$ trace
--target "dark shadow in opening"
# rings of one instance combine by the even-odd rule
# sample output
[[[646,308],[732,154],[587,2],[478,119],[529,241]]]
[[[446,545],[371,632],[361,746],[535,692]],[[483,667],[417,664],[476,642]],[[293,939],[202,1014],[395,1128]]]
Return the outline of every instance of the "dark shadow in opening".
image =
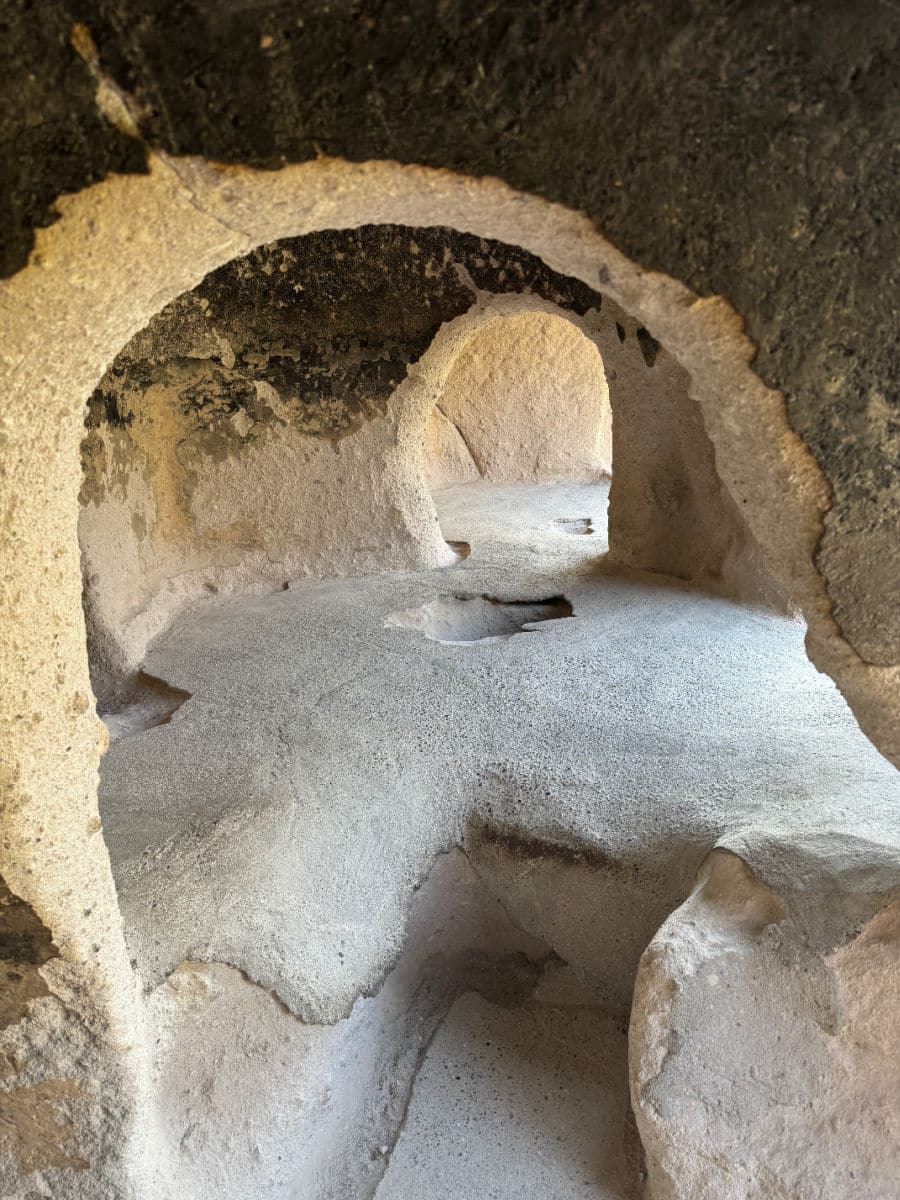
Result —
[[[170,722],[174,714],[191,696],[190,692],[171,686],[163,680],[140,670],[125,703],[112,711],[99,714],[109,730],[111,742],[119,740]]]

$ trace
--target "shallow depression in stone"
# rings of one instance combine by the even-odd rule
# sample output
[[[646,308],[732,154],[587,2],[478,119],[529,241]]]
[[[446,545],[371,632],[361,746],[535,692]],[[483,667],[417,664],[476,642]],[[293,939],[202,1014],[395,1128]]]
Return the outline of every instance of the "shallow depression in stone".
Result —
[[[455,593],[447,596],[439,596],[416,608],[392,613],[385,623],[386,627],[414,630],[433,640],[447,644],[471,645],[477,642],[511,637],[518,633],[531,632],[543,622],[560,620],[574,616],[572,605],[564,596],[556,596],[541,600],[501,600],[492,596]]]

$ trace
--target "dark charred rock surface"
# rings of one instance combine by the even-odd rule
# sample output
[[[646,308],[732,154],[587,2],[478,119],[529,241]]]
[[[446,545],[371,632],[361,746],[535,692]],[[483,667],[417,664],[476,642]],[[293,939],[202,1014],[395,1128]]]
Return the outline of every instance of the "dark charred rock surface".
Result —
[[[40,967],[58,955],[51,934],[31,907],[12,892],[0,876],[0,1028],[17,1022],[27,1013],[29,1001],[47,994],[49,990],[39,971]],[[3,1065],[0,1061],[0,1074]]]
[[[226,419],[243,411],[251,428],[273,416],[254,385],[263,382],[275,389],[282,401],[292,400],[291,416],[306,435],[337,439],[383,409],[409,366],[425,352],[441,325],[468,310],[479,291],[532,294],[580,314],[601,306],[602,297],[579,282],[560,275],[523,250],[444,229],[370,226],[348,231],[332,231],[279,241],[212,272],[197,288],[168,305],[119,355],[89,402],[83,451],[88,480],[101,467],[90,432],[103,424],[124,428],[133,420],[126,397],[158,383],[177,389],[183,414],[198,431],[206,430],[204,450],[215,455],[222,435],[241,440]]]
[[[884,436],[897,420],[890,379],[896,350],[897,237],[896,61],[900,16],[878,0],[743,4],[722,0],[657,5],[645,0],[455,4],[424,13],[394,2],[201,4],[123,0],[52,0],[40,5],[8,0],[2,12],[3,78],[3,272],[24,267],[36,227],[54,220],[54,197],[86,187],[108,173],[144,170],[143,146],[99,117],[91,71],[71,45],[72,27],[83,22],[97,47],[99,68],[136,100],[145,147],[270,168],[324,153],[356,159],[387,158],[502,178],[512,186],[584,209],[622,250],[649,268],[667,272],[700,293],[723,293],[747,319],[763,379],[786,392],[791,422],[815,454],[834,488],[834,508],[820,558],[843,630],[865,659],[883,664],[894,658],[896,608],[886,601],[897,562],[885,549],[884,524],[896,519],[896,439]],[[859,584],[846,547],[876,559],[869,582],[872,610],[863,620],[852,615]]]

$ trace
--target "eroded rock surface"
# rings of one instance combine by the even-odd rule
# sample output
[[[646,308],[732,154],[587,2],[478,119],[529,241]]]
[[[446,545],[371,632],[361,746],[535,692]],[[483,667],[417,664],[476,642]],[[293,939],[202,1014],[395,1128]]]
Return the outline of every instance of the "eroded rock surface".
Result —
[[[612,420],[603,362],[595,344],[573,322],[545,313],[530,313],[486,326],[474,336],[456,359],[425,432],[429,450],[425,466],[431,487],[469,482],[473,476],[487,481],[526,484],[571,481],[597,481],[610,473],[612,450]]]
[[[448,560],[426,492],[423,429],[457,355],[471,365],[470,339],[479,343],[475,360],[509,383],[509,353],[535,328],[544,331],[543,348],[561,354],[572,339],[582,352],[568,374],[586,405],[598,386],[596,421],[609,441],[609,411],[598,350],[569,320],[541,311],[480,321],[479,298],[504,297],[546,306],[576,318],[602,307],[600,294],[517,248],[445,229],[371,226],[280,240],[224,266],[166,307],[122,349],[89,399],[83,443],[80,536],[94,685],[104,708],[122,704],[148,642],[181,606],[214,593],[266,590],[303,575],[322,577],[437,565]],[[441,329],[470,313],[469,331],[429,368],[423,360]],[[522,426],[529,414],[523,364],[508,397],[507,424]],[[557,436],[557,452],[577,457],[576,440]],[[539,395],[541,411],[549,411],[558,395]],[[463,476],[451,460],[445,468],[456,482]]]
[[[275,996],[226,963],[183,962],[151,995],[149,1016],[156,1034],[157,1116],[166,1133],[171,1156],[167,1169],[174,1194],[242,1200],[300,1195],[306,1200],[341,1200],[371,1196],[384,1174],[407,1113],[411,1091],[426,1052],[460,995],[475,992],[503,1012],[518,1013],[555,957],[545,944],[517,929],[459,851],[438,857],[413,900],[403,953],[372,996],[357,999],[347,1017],[332,1025],[302,1022]],[[627,1088],[619,1075],[611,1082],[617,1104],[624,1104]],[[329,952],[337,960],[347,940],[335,932]],[[561,995],[572,1001],[573,988],[562,988]],[[582,1084],[576,1072],[569,1082],[577,1089]]]
[[[746,599],[785,603],[737,507],[716,474],[713,450],[684,370],[615,302],[516,247],[439,228],[371,226],[281,239],[221,267],[164,308],[116,357],[88,402],[79,528],[93,685],[104,710],[120,706],[134,688],[147,645],[179,611],[213,596],[273,590],[289,578],[319,578],[444,565],[450,561],[427,490],[475,479],[524,483],[602,479],[608,475],[614,439],[617,464],[611,531],[611,554],[625,565],[705,582]]]
[[[622,1021],[601,1011],[591,993],[552,965],[526,1005],[505,1009],[471,992],[456,1001],[428,1049],[413,1088],[408,1114],[374,1200],[456,1200],[464,1196],[520,1197],[527,1200],[638,1200],[639,1160],[623,1081],[625,1074],[625,1036]]]
[[[417,889],[443,850],[462,844],[470,876],[512,924],[532,960],[551,955],[567,964],[572,997],[585,988],[597,1015],[584,1018],[592,1084],[565,1100],[564,1112],[605,1111],[615,1128],[622,1110],[594,1068],[620,1052],[637,962],[654,933],[689,892],[696,869],[717,843],[734,844],[745,827],[777,832],[788,846],[813,836],[826,816],[837,837],[887,841],[885,815],[897,801],[896,774],[862,736],[833,686],[807,663],[801,623],[673,584],[600,572],[606,488],[588,486],[510,488],[484,484],[445,491],[438,497],[444,537],[471,545],[469,557],[441,570],[293,585],[269,596],[219,602],[177,622],[152,650],[146,669],[192,695],[168,722],[115,743],[103,764],[102,805],[131,955],[162,1023],[170,1145],[188,1139],[175,1159],[200,1196],[220,1190],[219,1157],[232,1164],[231,1178],[270,1181],[273,1195],[309,1177],[310,1196],[325,1195],[339,1160],[333,1131],[344,1117],[359,1134],[340,1196],[353,1196],[360,1179],[378,1180],[401,1121],[398,1096],[411,1097],[408,1122],[380,1187],[411,1196],[428,1171],[421,1152],[444,1118],[435,1089],[441,1062],[472,1066],[470,1031],[491,1025],[512,1056],[533,1037],[534,1020],[568,1044],[569,1017],[490,1009],[498,997],[463,974],[442,1013],[473,988],[490,1001],[462,1000],[416,1088],[408,1090],[436,1018],[376,1025],[360,1014],[375,1013],[407,960],[406,988],[423,1003],[432,986],[415,941]],[[566,595],[575,616],[543,623],[532,633],[456,646],[386,622],[392,613],[418,610],[453,593],[528,598]],[[264,1067],[258,1131],[221,1146],[235,1101],[214,1082],[220,1055],[246,1076],[247,1060],[222,1042],[233,1016],[267,1064],[282,1046],[291,1065]],[[610,1151],[603,1172],[584,1176],[585,1127],[570,1128],[558,1153],[535,1135],[545,1100],[535,1092],[530,1099],[534,1178],[578,1196],[602,1192],[625,1162]],[[471,1092],[453,1078],[461,1120],[491,1125],[526,1093],[525,1074],[489,1082],[506,1052],[475,1070]],[[378,1107],[388,1076],[399,1080],[385,1123],[367,1123],[350,1102]],[[574,537],[559,524],[587,512],[596,534]],[[174,1103],[189,1047],[193,1056],[188,1090]],[[519,1133],[504,1120],[503,1146],[514,1151]],[[828,871],[823,861],[805,868],[811,886]],[[393,1050],[363,1069],[376,1043]],[[435,911],[443,921],[453,907],[445,892]],[[299,1112],[295,1078],[310,1102]],[[306,1147],[291,1160],[286,1145]]]
[[[900,1092],[896,1068],[896,1022],[900,993],[900,857],[897,843],[881,845],[848,835],[826,834],[791,841],[757,832],[725,841],[735,849],[716,849],[704,863],[691,896],[664,924],[643,956],[636,986],[630,1040],[632,1098],[647,1157],[651,1200],[770,1200],[774,1196],[810,1200],[893,1200],[900,1175]]]
[[[816,829],[826,803],[834,828],[877,829],[897,794],[896,773],[865,742],[833,686],[806,661],[801,623],[675,585],[598,573],[600,539],[568,536],[556,522],[572,510],[572,490],[528,489],[504,489],[482,485],[442,493],[444,535],[472,544],[470,557],[442,570],[297,584],[269,596],[219,602],[176,623],[147,658],[146,671],[191,695],[166,724],[117,742],[105,760],[100,784],[103,818],[134,960],[143,978],[153,985],[183,959],[212,958],[232,963],[267,985],[307,1020],[336,1020],[399,953],[408,898],[435,854],[460,838],[473,819],[498,831],[588,852],[620,878],[616,901],[591,924],[572,923],[598,943],[620,927],[634,962],[661,921],[684,897],[695,869],[725,830],[758,821],[764,811],[786,812],[797,830]],[[390,616],[456,593],[526,600],[564,595],[576,616],[542,623],[534,633],[457,645],[432,640],[416,630],[385,626]],[[340,960],[331,953],[332,930],[346,942]],[[602,521],[602,488],[588,509]],[[545,911],[561,937],[570,923]],[[581,867],[568,869],[577,895]],[[577,484],[582,510],[590,488]],[[614,954],[604,961],[622,979]]]

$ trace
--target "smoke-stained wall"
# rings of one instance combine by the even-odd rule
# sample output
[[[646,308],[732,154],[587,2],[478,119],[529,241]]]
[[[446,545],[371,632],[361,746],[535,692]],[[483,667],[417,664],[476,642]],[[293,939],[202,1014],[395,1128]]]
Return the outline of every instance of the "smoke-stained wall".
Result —
[[[608,466],[611,404],[622,465],[611,522],[611,557],[628,565],[726,585],[757,599],[758,587],[734,576],[733,563],[749,558],[748,576],[765,573],[745,526],[715,473],[712,448],[695,404],[688,397],[688,378],[635,322],[580,282],[557,274],[520,249],[441,229],[374,226],[283,240],[226,265],[168,306],[118,354],[87,405],[79,527],[94,687],[105,708],[123,701],[148,643],[180,607],[212,595],[275,589],[288,580],[442,565],[449,557],[429,494],[427,418],[441,402],[459,408],[459,370],[479,359],[465,387],[476,390],[521,345],[521,361],[539,373],[534,338],[515,330],[560,326],[560,354],[576,345],[587,351],[581,400],[557,386],[542,399],[540,422],[557,441],[554,457],[582,474]],[[478,395],[483,414],[523,433],[536,419],[523,375],[516,395]],[[492,424],[482,450],[504,454],[502,432]],[[510,382],[502,370],[495,383],[501,391]],[[597,407],[596,429],[585,413]]]
[[[759,350],[756,367],[766,382],[785,391],[791,424],[815,453],[834,494],[817,557],[842,634],[863,660],[883,665],[897,660],[897,449],[894,374],[898,272],[896,115],[900,106],[896,62],[900,16],[887,4],[766,0],[740,6],[724,0],[659,5],[647,0],[583,0],[573,6],[540,0],[519,4],[456,2],[422,15],[396,2],[188,4],[49,0],[37,9],[15,0],[3,9],[2,125],[3,272],[24,266],[35,227],[52,221],[55,196],[90,185],[110,171],[142,171],[144,147],[103,118],[95,98],[98,71],[127,92],[144,145],[225,162],[272,167],[329,153],[353,159],[394,159],[487,176],[586,211],[627,255],[706,294],[723,294],[743,313]]]

